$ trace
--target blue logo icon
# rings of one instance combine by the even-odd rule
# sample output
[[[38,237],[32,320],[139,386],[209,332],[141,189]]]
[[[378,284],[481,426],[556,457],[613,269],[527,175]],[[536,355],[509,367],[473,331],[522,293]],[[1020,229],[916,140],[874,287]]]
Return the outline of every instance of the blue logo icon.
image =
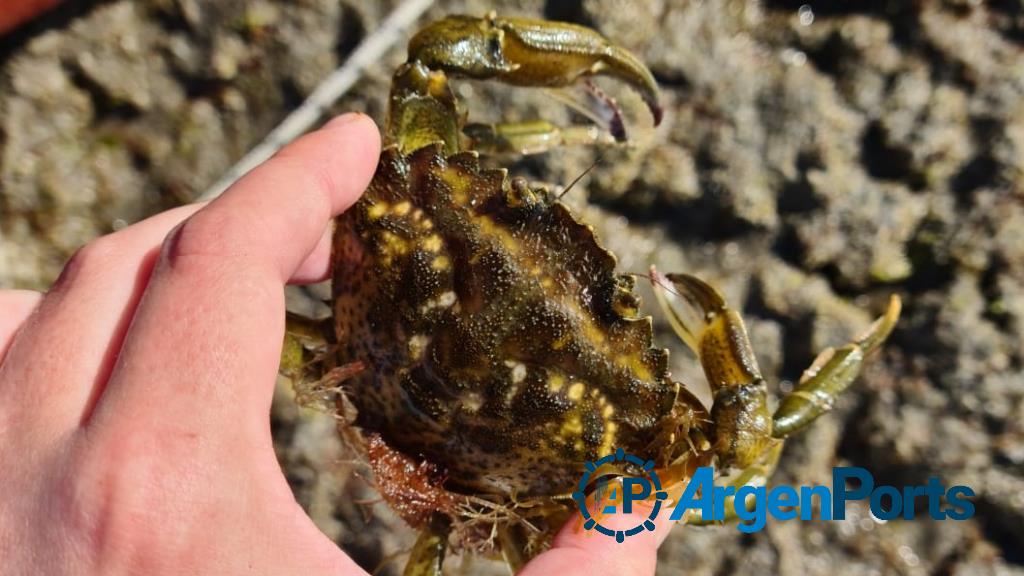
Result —
[[[663,489],[652,460],[645,461],[631,454],[627,454],[620,448],[613,454],[607,455],[595,461],[585,462],[585,471],[572,497],[576,502],[584,519],[583,527],[587,530],[594,530],[601,534],[615,538],[620,543],[628,536],[633,536],[645,530],[655,531],[654,521],[668,495]],[[603,466],[614,462],[631,464],[644,471],[645,477],[625,477],[621,479],[621,500],[623,513],[631,513],[634,501],[644,501],[653,494],[655,498],[653,505],[645,521],[626,530],[614,530],[602,525],[598,520],[593,517],[587,507],[585,491],[594,473]],[[617,513],[615,487],[609,499],[613,502],[602,509],[602,513],[610,515]],[[603,487],[599,483],[598,490]]]

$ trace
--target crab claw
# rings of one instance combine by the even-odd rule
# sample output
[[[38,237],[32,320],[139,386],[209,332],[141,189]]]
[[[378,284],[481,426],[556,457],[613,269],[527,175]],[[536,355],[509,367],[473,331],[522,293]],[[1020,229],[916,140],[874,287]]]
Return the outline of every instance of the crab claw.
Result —
[[[584,77],[603,75],[618,78],[638,91],[653,115],[655,125],[660,124],[663,115],[657,83],[649,70],[632,54],[591,29],[567,23],[515,18],[498,18],[492,13],[486,17],[452,16],[429,25],[414,36],[409,43],[409,61],[419,61],[429,68],[442,70],[453,76],[484,80],[494,79],[513,85],[531,87],[567,87]]]
[[[836,398],[853,382],[860,372],[866,358],[885,341],[895,326],[901,311],[901,302],[898,296],[893,295],[884,314],[873,322],[868,329],[852,342],[838,349],[830,348],[823,351],[803,374],[793,391],[783,399],[773,418],[773,435],[777,438],[784,438],[801,429],[832,408]]]
[[[756,462],[773,443],[771,436],[771,420],[767,405],[767,391],[740,315],[729,308],[721,295],[712,287],[696,277],[684,274],[661,275],[652,267],[651,278],[655,293],[673,328],[699,358],[714,397],[711,414],[715,427],[714,449],[724,467],[746,468]]]

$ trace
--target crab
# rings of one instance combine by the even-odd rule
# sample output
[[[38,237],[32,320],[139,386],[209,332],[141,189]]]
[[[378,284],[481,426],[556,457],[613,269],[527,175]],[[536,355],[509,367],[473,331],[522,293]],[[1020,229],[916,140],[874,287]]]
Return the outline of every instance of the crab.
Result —
[[[649,277],[668,322],[701,362],[714,398],[709,409],[668,373],[668,351],[653,345],[652,317],[641,315],[635,275],[616,273],[616,259],[549,189],[480,165],[479,152],[537,153],[563,143],[604,143],[627,138],[617,104],[590,81],[595,76],[615,77],[638,92],[657,123],[662,119],[657,82],[638,58],[591,29],[566,23],[491,16],[453,16],[427,25],[409,41],[408,60],[393,75],[386,128],[387,143],[374,178],[358,204],[336,219],[333,241],[332,316],[321,329],[291,317],[282,368],[308,396],[330,390],[341,433],[364,453],[383,497],[419,534],[405,574],[438,575],[448,549],[500,555],[515,569],[544,548],[556,530],[576,512],[571,497],[587,463],[620,449],[653,463],[665,485],[683,486],[697,466],[716,465],[721,483],[763,483],[774,468],[784,440],[826,412],[859,374],[866,356],[879,347],[896,324],[901,304],[894,295],[885,313],[855,342],[823,352],[774,411],[742,320],[714,288],[692,275],[651,273]],[[493,125],[467,123],[449,82],[456,78],[491,80],[522,87],[566,87],[582,84],[607,112],[608,131],[578,126],[561,128],[543,120]],[[627,466],[609,472],[620,477],[638,473]]]

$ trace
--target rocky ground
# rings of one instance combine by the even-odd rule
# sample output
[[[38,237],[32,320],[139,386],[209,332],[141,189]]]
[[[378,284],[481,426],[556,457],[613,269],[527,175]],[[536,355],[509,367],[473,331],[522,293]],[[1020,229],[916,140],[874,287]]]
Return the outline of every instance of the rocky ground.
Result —
[[[789,574],[1024,574],[1024,147],[1024,5],[1019,0],[882,2],[715,2],[588,0],[499,2],[440,0],[429,17],[455,12],[538,15],[590,24],[641,55],[665,89],[666,120],[654,130],[632,96],[621,94],[626,109],[636,108],[633,148],[607,150],[566,199],[592,223],[627,271],[643,271],[650,265],[699,274],[715,283],[746,316],[764,372],[785,389],[824,346],[843,342],[867,324],[894,291],[905,299],[905,315],[888,346],[835,411],[787,446],[776,482],[828,485],[833,465],[865,465],[883,482],[921,484],[932,474],[977,491],[977,514],[971,521],[875,521],[859,506],[842,522],[774,523],[758,535],[742,536],[732,527],[677,529],[662,551],[664,573],[716,574],[753,571]],[[52,281],[70,252],[89,239],[198,195],[312,90],[393,9],[395,2],[247,0],[73,1],[0,44],[0,286],[42,288]],[[296,409],[283,387],[273,416],[281,459],[300,499],[325,531],[368,568],[393,569],[411,534],[374,499],[361,468],[336,444],[328,418]],[[467,84],[460,90],[477,120],[541,116],[563,124],[581,119],[548,96]],[[594,150],[576,148],[511,162],[515,172],[539,181],[568,183],[599,159]],[[381,117],[391,70],[405,57],[398,45],[336,106]],[[699,389],[702,378],[692,359],[660,323],[660,341],[672,347],[675,374]]]

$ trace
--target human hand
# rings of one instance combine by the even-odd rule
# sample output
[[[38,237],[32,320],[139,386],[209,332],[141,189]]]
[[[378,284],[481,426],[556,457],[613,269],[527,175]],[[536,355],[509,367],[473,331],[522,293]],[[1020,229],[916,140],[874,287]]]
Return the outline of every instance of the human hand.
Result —
[[[379,154],[379,134],[367,117],[349,114],[291,144],[207,206],[188,206],[166,212],[90,243],[69,261],[58,280],[45,295],[21,291],[0,291],[0,559],[3,574],[332,574],[361,572],[311,521],[296,503],[274,456],[268,416],[284,330],[284,283],[318,280],[326,275],[330,247],[327,229],[331,217],[353,204],[370,180]]]
[[[274,456],[268,418],[284,327],[284,283],[322,280],[329,268],[329,220],[352,204],[370,180],[379,154],[379,134],[366,116],[346,115],[293,143],[208,205],[174,209],[92,242],[73,257],[46,295],[25,291],[0,291],[0,545],[4,574],[361,574],[365,573],[314,526],[296,502]],[[555,548],[534,560],[525,571],[532,574],[653,573],[654,555],[663,535],[644,534],[619,545],[606,538],[588,538],[568,528],[556,540]]]

